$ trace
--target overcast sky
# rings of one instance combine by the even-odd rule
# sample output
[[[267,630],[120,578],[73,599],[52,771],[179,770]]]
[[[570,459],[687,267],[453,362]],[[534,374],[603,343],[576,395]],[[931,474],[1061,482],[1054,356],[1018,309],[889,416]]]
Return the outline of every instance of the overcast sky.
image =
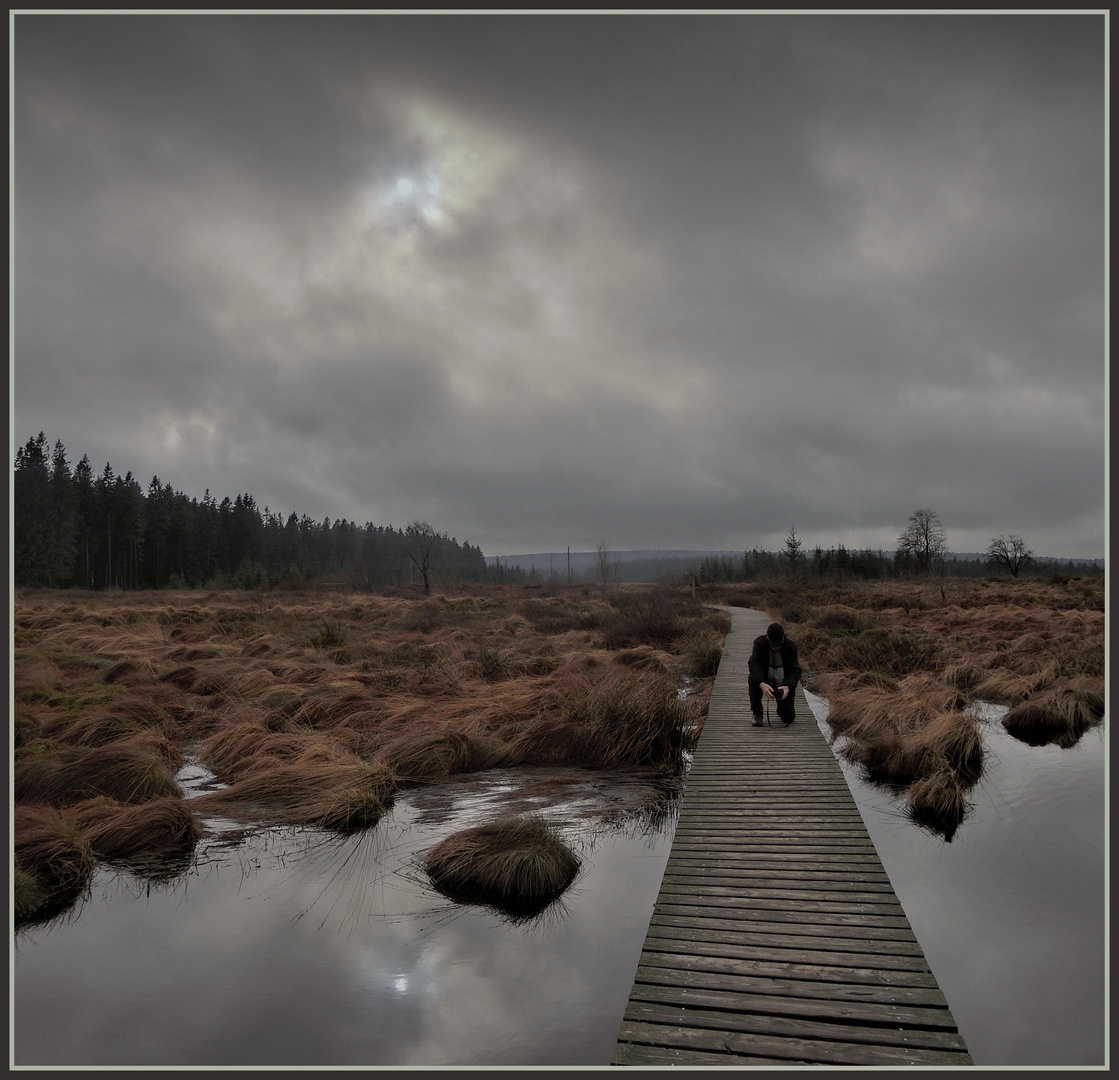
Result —
[[[15,15],[13,22],[14,313],[12,451],[42,430],[78,458],[197,496],[251,493],[263,509],[400,527],[418,518],[491,554],[594,548],[780,549],[791,526],[806,545],[892,548],[915,508],[934,508],[955,551],[984,550],[993,535],[1017,533],[1040,555],[1103,556],[1106,495],[1106,29],[1103,14],[889,15]]]

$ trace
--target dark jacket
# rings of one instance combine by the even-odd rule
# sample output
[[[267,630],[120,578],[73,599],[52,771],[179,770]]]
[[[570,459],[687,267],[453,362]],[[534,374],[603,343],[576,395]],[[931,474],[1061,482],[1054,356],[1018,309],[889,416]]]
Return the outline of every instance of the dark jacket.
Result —
[[[764,634],[755,638],[748,664],[750,680],[756,682],[768,682],[768,673],[770,657],[770,646],[767,638]],[[786,637],[779,651],[781,656],[784,670],[784,681],[779,685],[788,685],[790,698],[794,692],[802,674],[799,663],[798,650],[795,642]]]

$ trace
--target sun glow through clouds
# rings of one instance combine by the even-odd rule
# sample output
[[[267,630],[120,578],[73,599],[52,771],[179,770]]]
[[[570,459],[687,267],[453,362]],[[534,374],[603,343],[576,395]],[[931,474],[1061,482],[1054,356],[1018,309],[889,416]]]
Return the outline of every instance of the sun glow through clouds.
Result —
[[[433,170],[429,170],[421,179],[405,175],[400,176],[390,190],[379,198],[379,203],[385,207],[399,207],[417,212],[429,224],[438,224],[444,220],[445,215],[440,203],[443,187],[441,177]]]

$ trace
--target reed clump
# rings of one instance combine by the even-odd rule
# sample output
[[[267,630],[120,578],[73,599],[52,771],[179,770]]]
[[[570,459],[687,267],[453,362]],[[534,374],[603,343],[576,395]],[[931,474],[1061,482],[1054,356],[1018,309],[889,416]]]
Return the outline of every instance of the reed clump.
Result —
[[[191,851],[204,833],[188,802],[170,796],[139,805],[127,804],[102,796],[76,804],[73,808],[73,815],[94,855],[110,860],[126,860],[146,855],[161,855]]]
[[[452,834],[427,852],[423,864],[432,884],[440,893],[457,902],[488,905],[514,916],[533,916],[554,902],[573,882],[580,870],[580,859],[560,838],[555,829],[540,817],[510,817]]]
[[[696,679],[712,679],[716,676],[723,654],[723,636],[709,632],[691,634],[682,642],[685,659],[684,669],[687,675]]]
[[[181,796],[172,762],[176,756],[174,748],[165,741],[126,740],[88,748],[36,743],[21,748],[14,761],[13,778],[14,799],[18,803],[46,803],[56,806],[65,806],[101,795],[126,803],[141,803],[162,798]]]
[[[599,678],[577,676],[561,681],[553,692],[558,700],[557,722],[571,731],[570,754],[565,763],[612,769],[654,767],[669,773],[679,772],[683,767],[685,753],[693,749],[697,735],[689,726],[687,710],[668,681],[653,674],[610,673]],[[539,737],[544,731],[529,729],[521,743],[523,748],[534,741],[539,752],[547,753],[547,742]]]
[[[444,781],[455,775],[505,766],[511,763],[515,755],[504,741],[492,736],[474,735],[448,727],[440,727],[429,731],[407,732],[385,742],[378,747],[377,754],[402,782],[426,781],[431,782]]]
[[[73,816],[54,806],[43,803],[17,804],[13,808],[13,898],[15,924],[20,926],[41,921],[69,908],[82,894],[95,865],[95,859],[89,843]]]
[[[942,770],[930,775],[922,777],[911,784],[907,790],[905,811],[910,820],[928,830],[942,835],[947,842],[951,841],[971,807],[966,795],[967,785],[952,770]]]
[[[1046,745],[1052,743],[1065,747],[1072,746],[1091,728],[1102,720],[1105,707],[1105,694],[1089,680],[1081,679],[1069,685],[1053,688],[1033,696],[1009,709],[1002,717],[1002,724],[1011,735],[1031,745]]]
[[[197,796],[192,802],[197,812],[310,825],[336,831],[349,831],[369,827],[377,822],[391,803],[397,784],[395,773],[381,761],[367,762],[357,757],[339,752],[325,755],[313,751],[290,761],[273,759],[256,762],[226,787]]]
[[[631,593],[617,592],[610,602],[615,611],[605,625],[601,634],[606,649],[614,650],[642,645],[667,647],[685,637],[691,628],[689,624],[704,616],[703,608],[689,598],[666,587],[655,587],[648,590]]]

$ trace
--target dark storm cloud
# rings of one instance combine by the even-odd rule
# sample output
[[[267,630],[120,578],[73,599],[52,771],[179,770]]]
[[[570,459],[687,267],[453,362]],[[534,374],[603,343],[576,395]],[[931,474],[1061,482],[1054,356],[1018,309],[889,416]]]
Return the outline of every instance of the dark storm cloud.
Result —
[[[99,165],[108,179],[188,184],[218,172],[236,173],[274,195],[317,196],[341,189],[368,166],[361,139],[385,139],[388,130],[340,86],[327,56],[309,61],[298,25],[285,19],[254,21],[202,16],[23,16],[16,17],[17,77],[21,88],[15,118],[22,137],[35,138],[37,123],[66,131],[75,160],[39,163],[34,153],[16,155],[19,176],[27,170],[36,181],[59,177],[58,166],[71,165],[64,188],[80,186],[83,179],[95,180]]]
[[[275,510],[398,524],[421,516],[492,553],[562,547],[776,546],[794,522],[805,541],[890,547],[914,507],[936,505],[958,550],[982,548],[991,534],[1018,531],[1040,552],[1103,553],[1104,28],[1100,16],[976,16],[451,16],[15,16],[15,443],[42,429],[73,451],[164,479],[191,493],[248,491]]]

